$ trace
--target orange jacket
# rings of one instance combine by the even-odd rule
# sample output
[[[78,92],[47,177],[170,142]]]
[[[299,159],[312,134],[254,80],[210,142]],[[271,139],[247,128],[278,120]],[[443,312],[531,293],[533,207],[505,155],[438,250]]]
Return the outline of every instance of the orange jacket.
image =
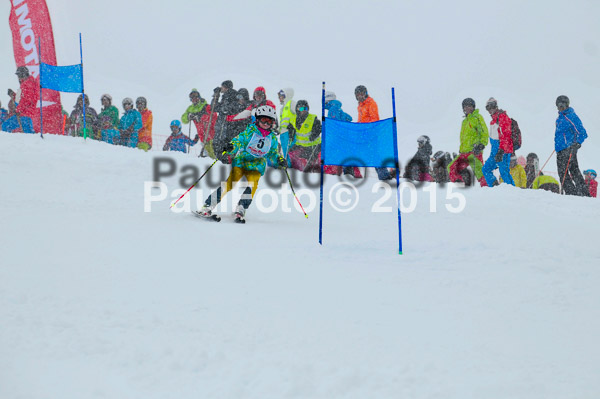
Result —
[[[141,114],[142,118],[142,128],[138,132],[138,141],[139,143],[143,142],[147,143],[152,147],[152,127],[153,119],[152,112],[146,108]]]
[[[377,121],[379,120],[378,108],[376,103],[371,97],[367,97],[363,102],[359,103],[358,108],[358,123],[365,123]]]

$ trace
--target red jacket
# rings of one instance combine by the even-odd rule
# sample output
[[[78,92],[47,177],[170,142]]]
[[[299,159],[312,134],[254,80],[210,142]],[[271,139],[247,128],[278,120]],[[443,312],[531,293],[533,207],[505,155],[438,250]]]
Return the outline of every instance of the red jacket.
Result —
[[[377,104],[371,97],[367,97],[363,102],[359,103],[358,108],[358,123],[365,123],[379,121],[379,117]]]
[[[511,128],[512,123],[510,118],[505,111],[500,110],[492,115],[492,119],[490,123],[490,137],[493,135],[491,131],[497,127],[493,126],[499,123],[498,134],[498,138],[500,142],[499,148],[501,148],[504,152],[509,154],[513,153],[512,131]]]
[[[38,104],[39,100],[39,86],[37,82],[32,76],[28,78],[20,84],[21,96],[16,111],[22,116],[31,117],[35,116],[40,112],[35,108]]]
[[[597,198],[597,188],[598,184],[596,180],[590,179],[586,181],[587,186],[588,184],[588,189],[591,197]]]

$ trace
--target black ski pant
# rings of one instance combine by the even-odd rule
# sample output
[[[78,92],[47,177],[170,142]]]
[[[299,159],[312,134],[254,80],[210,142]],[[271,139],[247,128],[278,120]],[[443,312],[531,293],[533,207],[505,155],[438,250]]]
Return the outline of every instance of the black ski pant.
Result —
[[[557,165],[560,182],[562,183],[562,190],[568,195],[589,196],[589,192],[581,172],[578,165],[577,154],[577,149],[573,149],[570,147],[558,152],[557,153]]]

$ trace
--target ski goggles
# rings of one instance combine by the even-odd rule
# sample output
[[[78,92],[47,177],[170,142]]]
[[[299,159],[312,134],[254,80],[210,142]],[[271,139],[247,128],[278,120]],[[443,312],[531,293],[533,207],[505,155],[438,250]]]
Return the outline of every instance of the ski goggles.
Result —
[[[308,111],[308,107],[298,107],[298,110],[299,112]]]
[[[268,117],[260,117],[257,119],[259,123],[265,124],[272,125],[274,124],[274,120]]]

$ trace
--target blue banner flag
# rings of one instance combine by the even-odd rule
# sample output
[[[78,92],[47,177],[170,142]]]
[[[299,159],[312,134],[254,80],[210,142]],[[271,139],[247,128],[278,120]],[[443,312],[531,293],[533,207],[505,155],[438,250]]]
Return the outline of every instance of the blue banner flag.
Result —
[[[353,166],[364,167],[395,167],[395,143],[393,118],[369,123],[358,123],[346,122],[325,118],[324,128],[325,133],[322,145],[322,160],[325,165]]]
[[[54,90],[63,92],[80,93],[83,91],[82,69],[82,64],[80,64],[69,66],[55,66],[43,63],[40,63],[40,84],[42,88]]]

